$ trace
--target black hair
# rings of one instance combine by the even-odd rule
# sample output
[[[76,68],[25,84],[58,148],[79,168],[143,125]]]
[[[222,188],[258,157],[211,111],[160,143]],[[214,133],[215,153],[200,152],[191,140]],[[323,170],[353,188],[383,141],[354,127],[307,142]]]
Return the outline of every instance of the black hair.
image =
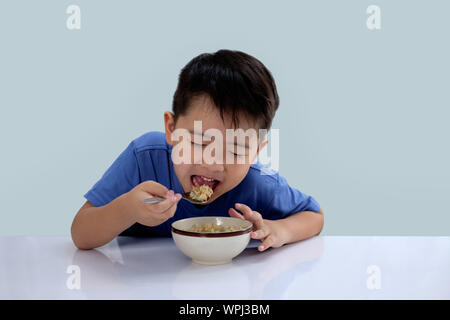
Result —
[[[269,70],[257,59],[243,52],[228,50],[220,50],[214,53],[204,53],[192,59],[180,72],[177,88],[174,94],[172,107],[175,123],[179,116],[185,114],[192,98],[202,94],[207,94],[218,108],[222,119],[225,113],[230,114],[234,126],[238,127],[238,120],[242,113],[252,118],[257,124],[260,129],[270,129],[276,111],[279,105],[279,99],[274,79]]]

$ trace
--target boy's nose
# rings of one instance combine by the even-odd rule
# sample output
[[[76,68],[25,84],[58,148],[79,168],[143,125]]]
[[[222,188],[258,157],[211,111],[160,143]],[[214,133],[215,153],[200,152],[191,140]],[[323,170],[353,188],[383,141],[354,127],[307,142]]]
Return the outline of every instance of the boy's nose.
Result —
[[[206,171],[211,172],[223,172],[224,170],[224,165],[219,163],[214,162],[210,164],[206,163],[207,162],[203,160],[200,164],[201,167],[205,168]]]

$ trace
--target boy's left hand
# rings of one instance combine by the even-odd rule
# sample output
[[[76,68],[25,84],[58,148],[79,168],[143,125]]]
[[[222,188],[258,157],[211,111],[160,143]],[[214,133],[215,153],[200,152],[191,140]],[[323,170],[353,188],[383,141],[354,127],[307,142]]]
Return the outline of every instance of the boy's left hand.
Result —
[[[256,211],[254,211],[245,204],[235,203],[236,210],[237,209],[243,213],[243,215],[237,212],[234,208],[230,208],[229,211],[230,216],[242,219],[247,220],[253,223],[253,230],[251,233],[251,237],[262,241],[262,244],[258,248],[259,251],[263,251],[271,247],[275,248],[280,247],[286,243],[282,236],[283,232],[280,230],[280,226],[275,221],[263,219],[260,213]]]

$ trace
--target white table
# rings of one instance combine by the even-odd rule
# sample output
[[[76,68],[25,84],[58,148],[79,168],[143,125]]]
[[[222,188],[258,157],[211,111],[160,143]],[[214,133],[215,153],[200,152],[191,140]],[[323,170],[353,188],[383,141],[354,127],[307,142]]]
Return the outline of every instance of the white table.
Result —
[[[246,250],[229,264],[216,266],[203,266],[194,264],[176,248],[171,238],[137,238],[121,237],[98,249],[86,251],[76,249],[69,237],[0,237],[0,299],[7,299],[450,299],[450,237],[375,237],[353,236],[319,236],[310,239],[261,253],[256,248],[258,241],[252,240]],[[74,279],[79,275],[80,289]]]

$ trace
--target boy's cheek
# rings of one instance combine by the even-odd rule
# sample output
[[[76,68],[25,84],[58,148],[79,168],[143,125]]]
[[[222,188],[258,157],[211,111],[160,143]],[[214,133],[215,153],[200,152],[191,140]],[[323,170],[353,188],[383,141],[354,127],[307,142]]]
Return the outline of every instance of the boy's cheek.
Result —
[[[183,164],[173,164],[174,170],[177,177],[180,182],[185,190],[185,192],[187,188],[190,188],[190,179],[191,165]]]
[[[228,175],[233,175],[239,177],[245,177],[248,172],[249,168],[250,168],[251,164],[247,163],[242,164],[236,163],[234,164],[227,164],[226,166],[226,170],[228,173]]]

